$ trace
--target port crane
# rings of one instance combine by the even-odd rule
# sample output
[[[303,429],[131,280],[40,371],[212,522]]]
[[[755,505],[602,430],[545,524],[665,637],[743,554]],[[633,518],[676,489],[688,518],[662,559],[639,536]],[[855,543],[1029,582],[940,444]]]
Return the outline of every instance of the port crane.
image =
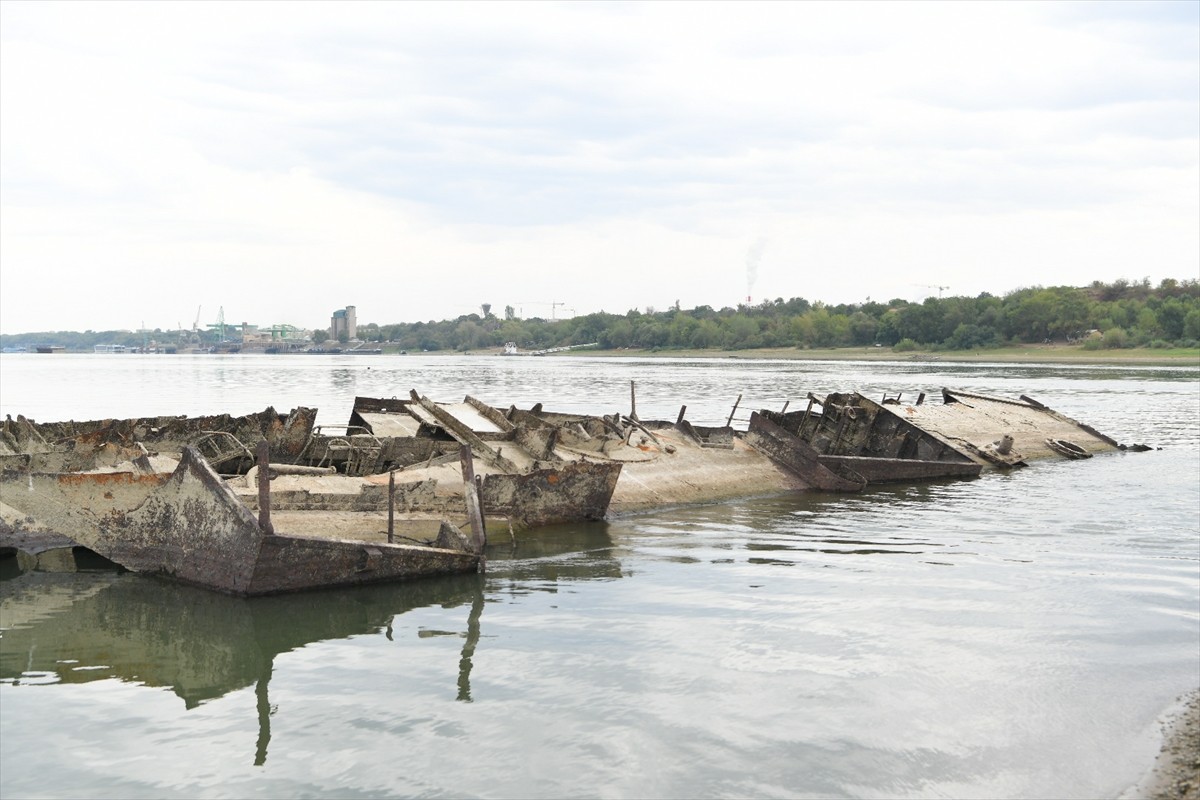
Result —
[[[293,334],[298,332],[301,328],[285,323],[279,323],[269,328],[261,329],[261,332],[269,332],[273,341],[277,339],[285,339],[293,338]]]
[[[180,344],[198,344],[200,340],[199,327],[199,322],[202,306],[198,306],[197,313],[189,332],[182,328],[182,324],[177,322]]]
[[[216,323],[210,323],[205,326],[219,334],[218,342],[221,343],[227,342],[225,317],[222,305],[219,309]]]

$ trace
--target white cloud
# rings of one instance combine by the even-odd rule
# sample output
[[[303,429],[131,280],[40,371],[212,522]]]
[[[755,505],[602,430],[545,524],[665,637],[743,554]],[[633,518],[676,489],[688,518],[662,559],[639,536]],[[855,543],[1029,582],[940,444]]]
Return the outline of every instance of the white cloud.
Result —
[[[4,4],[0,9],[0,330],[166,326],[190,319],[197,303],[252,322],[324,325],[330,309],[356,303],[361,320],[384,322],[445,317],[520,300],[561,300],[579,313],[656,305],[730,305],[744,298],[746,252],[761,237],[768,239],[754,293],[835,302],[925,295],[930,284],[963,293],[1127,277],[1195,277],[1199,261],[1200,21],[1172,6],[1092,4],[619,4]]]

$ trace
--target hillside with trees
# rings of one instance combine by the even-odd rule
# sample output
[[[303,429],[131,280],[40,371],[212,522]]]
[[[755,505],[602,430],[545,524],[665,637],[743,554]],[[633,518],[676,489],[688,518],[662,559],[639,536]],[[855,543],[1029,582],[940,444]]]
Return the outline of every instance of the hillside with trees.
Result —
[[[633,348],[655,351],[715,349],[729,351],[774,347],[827,348],[881,346],[900,350],[980,350],[1033,343],[1076,343],[1084,349],[1152,348],[1200,348],[1200,281],[1164,279],[1155,287],[1148,281],[1095,282],[1087,287],[1030,287],[997,296],[929,298],[917,304],[903,300],[833,305],[801,298],[781,299],[717,310],[709,307],[631,310],[623,314],[597,313],[559,320],[517,317],[510,305],[497,317],[489,303],[481,304],[481,312],[441,321],[358,325],[358,338],[411,352],[480,350],[513,342],[523,349],[534,350],[593,343],[605,350]],[[140,332],[37,332],[0,336],[0,346],[10,347],[57,344],[72,350],[90,351],[95,343],[142,344]]]
[[[881,346],[899,349],[967,350],[1046,342],[1077,343],[1088,349],[1143,347],[1162,348],[1200,346],[1200,281],[1165,279],[1155,288],[1148,281],[1095,283],[1087,287],[1032,287],[997,296],[929,298],[919,304],[898,299],[883,303],[829,305],[800,298],[768,300],[756,305],[716,310],[710,307],[631,310],[623,314],[596,313],[562,320],[517,319],[509,306],[503,316],[470,314],[446,321],[359,326],[359,337],[396,344],[407,351],[474,350],[514,342],[526,350],[595,343],[602,349],[638,348],[651,350],[704,349],[732,350],[779,347],[824,348]]]

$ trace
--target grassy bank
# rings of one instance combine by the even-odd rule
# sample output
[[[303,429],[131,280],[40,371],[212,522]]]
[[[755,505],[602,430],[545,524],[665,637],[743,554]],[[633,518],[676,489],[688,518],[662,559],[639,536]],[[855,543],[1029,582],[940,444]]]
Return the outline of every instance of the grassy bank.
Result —
[[[696,358],[819,360],[843,360],[896,361],[935,360],[970,363],[991,362],[1060,363],[1128,365],[1156,365],[1200,367],[1200,348],[1086,350],[1079,346],[1052,344],[981,350],[955,351],[920,351],[898,352],[882,347],[860,347],[824,349],[768,348],[737,350],[650,350],[636,349],[602,350],[597,349],[577,350],[554,354],[562,356]],[[500,349],[473,351],[478,354],[498,354]]]

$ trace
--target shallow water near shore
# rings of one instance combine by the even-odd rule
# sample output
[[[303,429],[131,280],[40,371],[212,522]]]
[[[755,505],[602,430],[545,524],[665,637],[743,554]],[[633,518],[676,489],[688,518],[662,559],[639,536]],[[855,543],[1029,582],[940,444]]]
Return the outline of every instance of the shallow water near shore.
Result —
[[[244,601],[125,573],[1,575],[0,589],[0,795],[7,797],[479,796],[484,797],[1115,797],[1139,780],[1158,752],[1158,716],[1200,679],[1200,369],[984,364],[463,357],[8,355],[0,358],[0,413],[51,420],[320,408],[319,424],[345,423],[355,396],[405,396],[411,387],[439,401],[473,395],[494,404],[596,413],[629,412],[632,379],[641,418],[674,419],[683,404],[695,424],[722,424],[740,393],[743,409],[802,405],[807,392],[936,393],[942,386],[1009,397],[1026,394],[1119,440],[1163,449],[1036,465],[1010,474],[874,490],[860,495],[792,494],[662,511],[587,525],[557,527],[516,543],[495,537],[486,574]]]

